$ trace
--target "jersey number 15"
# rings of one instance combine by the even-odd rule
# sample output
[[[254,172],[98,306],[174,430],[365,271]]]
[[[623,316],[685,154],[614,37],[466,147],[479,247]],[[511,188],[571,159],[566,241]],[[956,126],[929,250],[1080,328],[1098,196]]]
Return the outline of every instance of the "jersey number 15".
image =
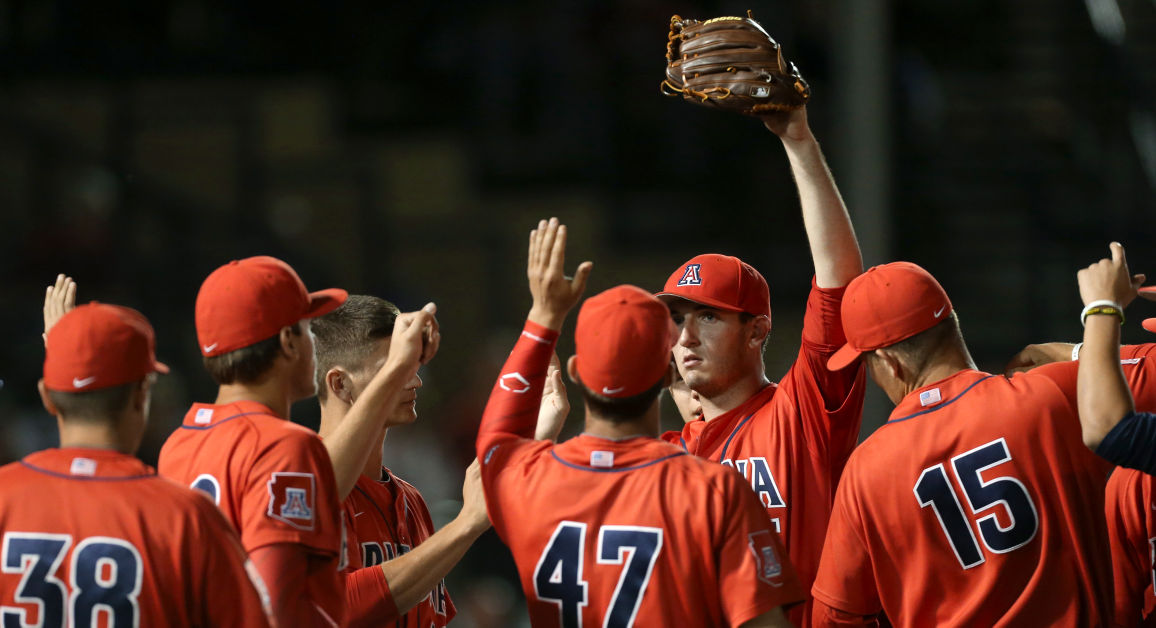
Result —
[[[605,616],[604,628],[628,628],[632,626],[647,586],[656,560],[662,548],[663,532],[661,528],[607,525],[598,529],[597,564],[625,564]],[[541,600],[558,604],[562,628],[578,628],[583,625],[582,610],[588,603],[587,582],[583,580],[583,564],[585,552],[586,523],[563,521],[556,528],[550,541],[540,557],[534,575],[535,595]],[[629,550],[629,559],[624,558]]]
[[[1004,439],[1000,438],[952,458],[951,465],[977,526],[985,547],[993,553],[1006,553],[1022,547],[1033,539],[1038,529],[1038,512],[1024,484],[1012,476],[1001,476],[985,481],[981,475],[984,471],[1012,460]],[[963,569],[969,569],[986,562],[974,533],[972,521],[966,516],[956,491],[949,479],[944,464],[940,463],[923,470],[914,488],[914,494],[921,508],[932,508]],[[1009,522],[1007,526],[1001,526],[994,510],[996,506],[1003,506]]]

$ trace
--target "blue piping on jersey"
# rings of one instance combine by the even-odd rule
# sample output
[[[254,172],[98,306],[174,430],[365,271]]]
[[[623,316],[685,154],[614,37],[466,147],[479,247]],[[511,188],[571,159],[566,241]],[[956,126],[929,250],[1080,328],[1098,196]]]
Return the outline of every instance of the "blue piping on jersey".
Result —
[[[743,426],[754,416],[754,412],[742,420],[733,430],[725,443],[720,455],[719,461],[726,460],[726,454],[730,443]]]
[[[41,468],[21,460],[20,464],[34,471],[59,478],[84,481],[126,481],[153,478],[157,477],[156,474],[144,474],[129,476],[106,477],[96,476],[83,476],[61,473]]]
[[[885,425],[904,421],[939,410],[953,403],[961,398],[977,385],[989,378],[994,377],[994,375],[988,375],[974,382],[956,396],[932,408],[915,413],[908,416],[888,421]]]
[[[247,412],[234,415],[231,416],[206,426],[190,426],[182,423],[179,427],[179,429],[199,430],[207,430],[234,419],[250,415],[267,415],[270,413],[255,411],[253,412]]]
[[[610,472],[623,472],[636,470],[662,462],[672,458],[687,455],[685,452],[679,452],[635,466],[618,468],[594,468],[582,465],[571,463],[559,457],[556,452],[552,451],[550,453],[557,461],[566,466],[580,470],[605,473]]]

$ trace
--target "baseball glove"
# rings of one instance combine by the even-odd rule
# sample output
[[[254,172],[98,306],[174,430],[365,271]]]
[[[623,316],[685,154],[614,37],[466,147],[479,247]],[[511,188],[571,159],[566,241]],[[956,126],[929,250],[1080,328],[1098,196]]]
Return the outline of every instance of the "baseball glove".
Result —
[[[667,62],[666,77],[661,86],[662,93],[669,96],[680,96],[694,103],[755,116],[801,108],[809,101],[810,89],[794,64],[784,59],[779,44],[753,19],[749,10],[748,17],[720,17],[704,21],[684,19],[675,14],[671,19],[666,56]]]

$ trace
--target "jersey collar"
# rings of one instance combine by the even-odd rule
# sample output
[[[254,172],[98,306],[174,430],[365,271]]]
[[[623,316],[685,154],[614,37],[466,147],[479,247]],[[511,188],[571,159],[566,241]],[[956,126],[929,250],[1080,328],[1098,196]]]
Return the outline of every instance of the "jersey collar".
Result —
[[[48,449],[30,454],[21,460],[21,464],[33,470],[51,475],[76,479],[92,479],[96,478],[113,479],[126,479],[153,476],[156,471],[133,456],[112,450],[72,447]]]
[[[889,417],[888,424],[908,420],[937,410],[948,405],[970,390],[976,384],[993,375],[972,369],[966,369],[938,381],[915,390],[903,398]]]
[[[697,455],[704,455],[699,452],[711,452],[724,443],[741,422],[769,402],[777,390],[777,383],[769,383],[747,400],[735,408],[709,421],[703,418],[684,424],[682,435],[686,450]]]
[[[265,405],[254,401],[243,400],[221,405],[202,403],[194,403],[184,418],[182,426],[192,428],[204,428],[213,426],[225,421],[241,416],[258,414],[276,417],[272,409]]]

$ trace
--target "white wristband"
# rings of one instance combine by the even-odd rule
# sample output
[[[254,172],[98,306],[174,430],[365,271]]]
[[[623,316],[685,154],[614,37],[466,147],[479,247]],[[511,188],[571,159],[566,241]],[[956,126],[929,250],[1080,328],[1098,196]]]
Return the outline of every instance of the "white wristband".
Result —
[[[1123,307],[1114,301],[1108,300],[1095,300],[1086,305],[1081,312],[1080,317],[1080,322],[1083,327],[1086,323],[1086,319],[1090,310],[1094,308],[1105,307],[1115,308],[1122,316],[1123,311]]]
[[[1076,362],[1079,358],[1079,354],[1083,344],[1085,344],[1082,342],[1076,343],[1073,347],[1071,354],[1071,360]]]

